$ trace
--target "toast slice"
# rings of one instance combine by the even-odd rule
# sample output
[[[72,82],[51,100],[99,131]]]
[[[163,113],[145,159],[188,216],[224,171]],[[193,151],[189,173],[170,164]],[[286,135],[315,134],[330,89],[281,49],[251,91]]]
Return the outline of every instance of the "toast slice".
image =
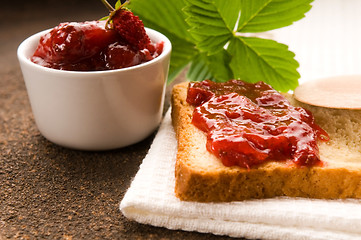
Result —
[[[325,199],[348,198],[361,198],[361,111],[355,110],[343,110],[309,106],[296,101],[291,95],[286,96],[293,105],[304,107],[312,112],[316,121],[330,136],[330,142],[319,142],[320,158],[326,165],[322,167],[298,167],[281,162],[271,161],[249,169],[241,168],[237,166],[227,167],[222,164],[221,160],[206,150],[206,135],[191,123],[192,115],[194,108],[186,102],[188,83],[186,82],[174,86],[172,94],[172,119],[178,142],[178,150],[175,171],[175,193],[178,198],[185,201],[214,202],[236,201],[255,198],[268,198],[278,196],[317,198]]]

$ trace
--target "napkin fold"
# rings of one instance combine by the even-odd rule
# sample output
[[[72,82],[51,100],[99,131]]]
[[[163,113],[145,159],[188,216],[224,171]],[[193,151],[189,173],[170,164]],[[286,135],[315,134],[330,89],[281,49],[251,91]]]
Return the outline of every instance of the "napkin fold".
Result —
[[[168,110],[157,133],[148,153],[140,166],[139,170],[120,204],[120,209],[124,216],[140,223],[172,229],[176,229],[188,231],[193,231],[253,239],[348,239],[361,239],[361,201],[352,199],[342,200],[323,200],[283,197],[259,200],[252,200],[224,203],[202,203],[181,201],[175,197],[174,190],[175,179],[174,172],[177,148],[177,143],[170,116],[170,110]]]

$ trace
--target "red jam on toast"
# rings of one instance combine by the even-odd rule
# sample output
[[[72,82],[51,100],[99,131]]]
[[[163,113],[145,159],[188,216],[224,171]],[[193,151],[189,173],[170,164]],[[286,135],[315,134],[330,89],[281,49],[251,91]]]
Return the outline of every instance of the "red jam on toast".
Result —
[[[196,127],[207,133],[207,149],[221,159],[225,166],[237,166],[248,168],[258,165],[270,160],[275,161],[290,160],[298,166],[322,166],[317,145],[317,140],[328,141],[329,137],[327,133],[316,124],[311,113],[303,108],[292,106],[284,96],[263,81],[253,84],[237,80],[233,80],[223,83],[217,83],[206,80],[201,82],[193,82],[189,84],[187,98],[187,102],[195,107],[192,122]]]

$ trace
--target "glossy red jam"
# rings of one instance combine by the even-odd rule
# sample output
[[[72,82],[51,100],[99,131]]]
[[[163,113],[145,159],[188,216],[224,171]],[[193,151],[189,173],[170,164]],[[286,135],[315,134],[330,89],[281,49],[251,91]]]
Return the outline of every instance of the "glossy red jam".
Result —
[[[74,22],[62,23],[43,36],[42,36],[35,52],[31,58],[31,61],[43,66],[56,69],[78,71],[93,71],[119,69],[136,65],[146,62],[160,55],[163,49],[163,43],[156,44],[150,43],[145,49],[137,49],[124,41],[116,31],[112,29],[109,30],[105,29],[105,21],[91,21],[87,22]]]
[[[190,83],[188,90],[187,102],[195,107],[192,122],[195,126],[207,133],[207,149],[220,158],[225,166],[232,166],[236,165],[247,168],[258,165],[270,160],[274,161],[291,160],[298,166],[322,166],[317,145],[317,140],[328,141],[328,134],[316,124],[311,113],[303,108],[292,106],[286,98],[270,86],[262,82],[252,84],[237,80],[233,80],[223,83],[217,83],[206,80],[202,82]]]

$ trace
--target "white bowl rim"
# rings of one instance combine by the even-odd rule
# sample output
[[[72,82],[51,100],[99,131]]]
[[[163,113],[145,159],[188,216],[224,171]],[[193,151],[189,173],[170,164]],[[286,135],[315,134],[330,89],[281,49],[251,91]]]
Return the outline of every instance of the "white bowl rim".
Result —
[[[153,37],[156,37],[160,39],[164,42],[163,52],[155,58],[151,60],[134,66],[118,69],[111,70],[89,71],[79,71],[65,70],[55,69],[43,66],[35,63],[30,60],[30,57],[25,56],[24,52],[27,46],[34,41],[39,41],[40,37],[53,29],[48,29],[34,34],[25,39],[19,46],[17,50],[18,59],[30,65],[35,68],[39,68],[41,70],[51,72],[58,74],[75,74],[79,75],[94,74],[107,74],[114,73],[131,71],[140,68],[153,64],[165,58],[172,50],[172,46],[170,40],[163,34],[153,29],[145,27],[145,29],[148,35],[157,35]],[[153,38],[149,36],[151,39]]]

